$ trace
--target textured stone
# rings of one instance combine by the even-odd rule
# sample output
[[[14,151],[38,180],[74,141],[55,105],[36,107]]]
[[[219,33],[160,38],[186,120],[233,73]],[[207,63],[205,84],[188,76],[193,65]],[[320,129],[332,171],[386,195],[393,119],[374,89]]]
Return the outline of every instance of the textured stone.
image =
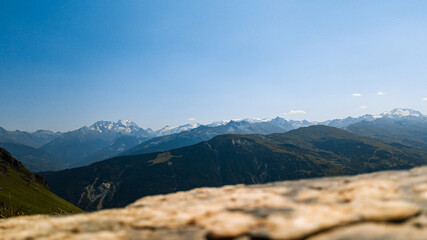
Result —
[[[259,238],[274,239],[309,239],[313,240],[330,239],[427,239],[427,166],[406,171],[391,171],[346,177],[326,178],[279,182],[261,185],[239,185],[216,188],[200,188],[185,192],[145,197],[122,209],[114,209],[84,214],[65,216],[30,216],[13,218],[0,221],[0,239],[7,239],[182,239],[230,238],[241,239]]]

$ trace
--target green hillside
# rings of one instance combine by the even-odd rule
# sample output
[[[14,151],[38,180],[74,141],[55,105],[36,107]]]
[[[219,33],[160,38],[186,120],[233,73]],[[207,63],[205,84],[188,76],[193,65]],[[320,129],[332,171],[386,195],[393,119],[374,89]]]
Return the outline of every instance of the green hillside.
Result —
[[[41,176],[33,174],[18,161],[11,156],[5,149],[0,148],[0,218],[4,218],[21,215],[42,214],[52,214],[75,213],[82,212],[82,210],[49,191],[46,181]]]

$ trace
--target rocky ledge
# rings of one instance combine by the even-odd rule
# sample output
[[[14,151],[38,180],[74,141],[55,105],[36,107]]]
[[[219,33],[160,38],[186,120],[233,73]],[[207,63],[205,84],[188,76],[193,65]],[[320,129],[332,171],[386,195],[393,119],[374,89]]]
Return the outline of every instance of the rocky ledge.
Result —
[[[327,178],[280,182],[261,185],[240,185],[217,188],[201,188],[185,192],[146,197],[139,200],[125,208],[106,210],[91,213],[66,216],[33,216],[19,217],[0,221],[0,239],[186,239],[213,239],[217,238],[238,239],[328,239],[427,239],[427,166],[406,171],[396,171],[380,172],[356,176]]]

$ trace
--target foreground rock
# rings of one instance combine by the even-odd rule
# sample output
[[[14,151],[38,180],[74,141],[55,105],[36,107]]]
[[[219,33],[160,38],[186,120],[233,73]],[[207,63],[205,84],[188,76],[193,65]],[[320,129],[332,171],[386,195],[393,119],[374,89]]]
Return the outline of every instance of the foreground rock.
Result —
[[[411,239],[427,239],[427,166],[406,171],[393,171],[346,177],[328,178],[271,183],[272,184],[246,186],[240,185],[217,188],[201,188],[186,192],[146,197],[139,200],[125,208],[100,211],[92,213],[67,216],[35,216],[21,217],[0,221],[0,238],[5,239],[191,239],[226,238],[249,239],[253,238],[276,239]]]

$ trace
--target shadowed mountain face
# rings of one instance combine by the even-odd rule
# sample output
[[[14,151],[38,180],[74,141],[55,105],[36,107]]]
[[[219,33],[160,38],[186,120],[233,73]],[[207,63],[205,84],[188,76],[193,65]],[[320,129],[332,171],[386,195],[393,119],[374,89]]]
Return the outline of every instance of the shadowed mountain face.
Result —
[[[167,150],[191,145],[208,140],[216,136],[223,134],[267,134],[277,132],[285,132],[303,126],[307,126],[313,124],[306,121],[290,121],[280,118],[268,120],[260,120],[248,119],[240,121],[231,121],[223,123],[215,123],[208,126],[201,126],[198,124],[191,124],[175,127],[166,127],[157,131],[145,130],[139,127],[134,123],[130,121],[120,121],[116,122],[106,121],[100,121],[89,127],[83,127],[77,130],[65,133],[57,136],[49,142],[41,141],[44,145],[40,147],[40,150],[47,152],[56,159],[60,160],[59,164],[41,166],[45,159],[37,159],[34,154],[26,155],[28,151],[19,152],[19,148],[14,148],[14,154],[22,159],[34,160],[31,162],[27,162],[29,167],[31,164],[40,165],[38,169],[53,170],[58,169],[56,165],[62,165],[62,169],[68,167],[77,167],[86,165],[120,155],[133,155]],[[21,137],[22,141],[15,141],[11,139],[18,139],[10,132],[0,129],[0,142],[19,144],[27,145],[28,141]],[[32,137],[31,133],[16,131],[12,133]],[[40,135],[45,132],[41,130],[32,135]]]
[[[42,146],[41,149],[51,154],[62,161],[62,163],[68,166],[75,166],[75,164],[82,161],[92,155],[98,156],[110,156],[109,150],[114,146],[115,141],[123,136],[132,136],[138,139],[148,139],[150,136],[148,132],[141,128],[131,121],[120,121],[116,122],[106,121],[100,121],[89,127],[83,127],[77,130],[66,133],[52,141]],[[115,154],[115,155],[121,152],[119,150],[113,149]],[[127,150],[131,146],[125,146]]]
[[[26,132],[17,130],[15,131],[8,131],[0,127],[0,142],[4,142],[11,143],[26,145],[34,148],[38,148],[43,145],[62,135],[63,134],[59,132],[55,132],[44,130],[39,130],[35,132],[31,133]]]
[[[243,183],[250,184],[293,179],[354,174],[389,169],[404,169],[425,164],[427,153],[419,149],[400,148],[380,141],[355,135],[346,131],[324,126],[314,126],[291,131],[287,133],[267,135],[223,135],[198,144],[165,152],[113,158],[84,167],[56,172],[41,173],[47,180],[55,193],[84,209],[93,210],[103,208],[122,207],[143,196],[167,193],[204,186],[218,186]]]
[[[29,169],[34,172],[53,170],[60,170],[65,168],[66,166],[50,154],[38,148],[43,145],[61,136],[63,134],[59,132],[53,132],[45,130],[40,130],[31,133],[22,131],[8,131],[0,127],[0,146],[8,150],[12,155],[20,160]]]
[[[8,152],[4,149],[0,147],[0,217],[7,217],[30,214],[39,214],[43,213],[48,214],[69,213],[82,212],[82,210],[62,199],[50,192],[46,181],[39,175],[33,174],[26,168]]]
[[[256,122],[254,123],[246,121],[231,121],[226,124],[217,126],[201,126],[195,129],[188,131],[184,131],[177,134],[169,135],[151,139],[123,153],[122,155],[135,155],[161,151],[165,151],[176,148],[193,145],[200,142],[209,140],[216,136],[224,134],[262,134],[281,133],[301,127],[312,125],[312,123],[305,121],[289,121],[278,117],[269,121],[263,122]]]
[[[101,133],[94,131],[89,130],[87,127],[85,127],[78,130],[71,132],[65,134],[51,142],[41,147],[41,149],[45,151],[50,153],[62,161],[63,164],[69,165],[86,157],[90,154],[102,149],[110,144],[112,140],[109,136],[105,136]]]
[[[382,140],[401,144],[410,147],[417,147],[423,149],[427,149],[427,121],[421,121],[418,119],[377,119],[376,121],[370,122],[365,121],[359,123],[353,124],[347,127],[348,130],[359,135],[377,138]]]
[[[319,123],[304,121],[290,121],[278,117],[274,119],[260,122],[240,121],[231,121],[226,124],[221,125],[201,126],[195,129],[188,131],[184,131],[177,134],[170,135],[154,138],[144,142],[136,146],[121,154],[122,156],[127,155],[135,155],[163,151],[167,151],[171,149],[188,146],[204,141],[209,140],[216,136],[224,134],[262,134],[283,133],[295,129],[312,125],[323,125],[340,128],[346,128],[351,125],[355,125],[360,124],[363,129],[364,124],[369,124],[374,126],[383,124],[383,122],[396,122],[399,124],[406,122],[413,122],[419,124],[423,123],[427,125],[427,118],[417,111],[409,109],[393,109],[392,111],[383,113],[378,115],[366,115],[356,118],[349,117],[344,119],[336,119]],[[396,125],[379,127],[376,131],[382,131],[389,132],[389,127],[394,128]],[[371,136],[368,134],[362,134],[364,130],[354,132],[362,135]],[[396,140],[400,136],[396,136],[391,140]],[[370,128],[365,131],[369,132]],[[377,135],[373,135],[375,138]]]
[[[63,170],[66,166],[57,159],[45,151],[20,144],[8,143],[0,143],[0,147],[7,149],[14,157],[20,160],[29,170],[33,172],[37,172],[53,170]]]
[[[71,164],[71,167],[85,166],[95,162],[101,161],[106,159],[114,157],[134,146],[138,145],[142,142],[147,140],[147,138],[143,138],[136,136],[132,136],[126,135],[117,138],[113,143],[91,154],[79,161]]]
[[[248,120],[236,121],[230,121],[224,124],[218,122],[218,125],[204,126],[204,125],[193,128],[198,125],[193,125],[189,126],[185,125],[178,128],[180,130],[190,129],[169,135],[157,137],[150,139],[142,139],[135,136],[128,136],[119,138],[112,144],[107,147],[97,151],[78,162],[71,164],[72,168],[86,165],[120,155],[135,155],[163,151],[167,151],[171,149],[189,146],[200,142],[209,140],[216,136],[224,134],[259,134],[282,133],[303,126],[308,126],[312,124],[306,121],[290,121],[280,118],[276,118],[271,120],[258,122],[253,122]],[[162,133],[172,132],[174,131],[162,131]],[[176,131],[178,129],[172,129]]]

